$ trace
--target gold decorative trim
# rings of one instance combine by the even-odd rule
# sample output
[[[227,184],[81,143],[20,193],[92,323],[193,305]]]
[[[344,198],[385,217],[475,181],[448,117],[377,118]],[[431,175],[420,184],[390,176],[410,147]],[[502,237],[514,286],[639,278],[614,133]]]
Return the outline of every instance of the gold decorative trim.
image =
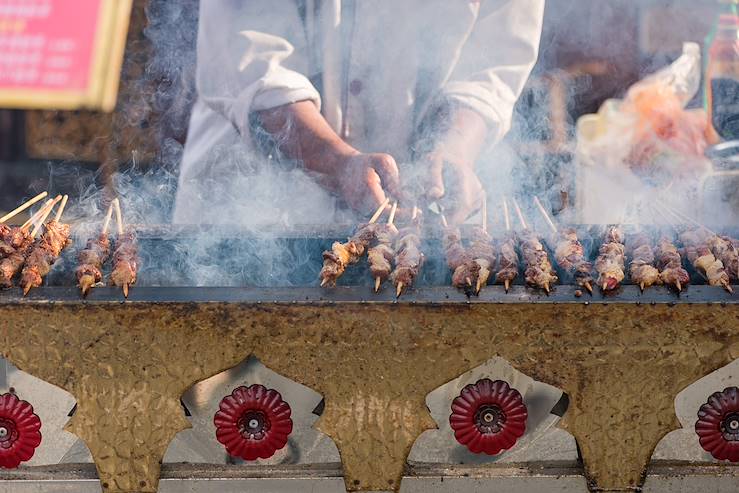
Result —
[[[642,306],[611,304],[408,305],[351,303],[321,306],[207,303],[128,304],[24,304],[0,306],[0,348],[6,357],[21,369],[71,392],[78,400],[78,410],[67,428],[87,442],[106,492],[156,491],[162,456],[175,433],[188,427],[178,398],[192,384],[236,365],[252,352],[270,368],[325,395],[326,409],[317,426],[334,439],[342,456],[347,490],[398,490],[407,455],[418,435],[434,426],[423,399],[432,390],[498,354],[522,372],[567,391],[572,403],[561,425],[578,439],[590,484],[606,490],[629,491],[640,484],[656,443],[668,432],[679,427],[674,414],[674,396],[686,386],[739,357],[739,307],[691,304]]]

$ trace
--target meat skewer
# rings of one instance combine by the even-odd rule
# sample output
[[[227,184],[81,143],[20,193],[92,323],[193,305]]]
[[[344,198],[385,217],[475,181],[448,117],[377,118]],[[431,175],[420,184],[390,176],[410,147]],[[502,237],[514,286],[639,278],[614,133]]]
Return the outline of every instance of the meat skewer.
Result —
[[[113,210],[113,204],[112,201],[108,208],[103,227],[97,238],[89,238],[85,249],[79,252],[78,257],[79,265],[76,270],[76,275],[83,298],[87,294],[94,285],[101,282],[103,277],[102,270],[104,264],[110,255],[110,239],[108,235],[108,230],[110,223]]]
[[[632,281],[640,286],[641,291],[653,285],[662,283],[659,270],[655,266],[655,258],[653,249],[649,237],[644,233],[638,233],[629,241],[629,255],[631,259],[629,266],[629,274]]]
[[[696,232],[702,237],[705,244],[711,251],[715,258],[721,262],[729,279],[739,279],[739,250],[736,246],[736,241],[731,238],[725,236],[721,236],[712,231],[682,212],[669,207],[663,203],[659,202],[662,207],[679,219],[686,220],[697,228]],[[725,288],[730,291],[732,290],[728,281]]]
[[[583,246],[579,240],[575,228],[568,228],[560,232],[539,200],[537,196],[534,196],[534,202],[549,226],[557,237],[554,256],[558,265],[572,276],[580,287],[584,287],[591,295],[593,291],[592,286],[593,279],[592,277],[593,265],[586,258]]]
[[[368,223],[359,226],[355,234],[344,243],[338,242],[333,243],[331,249],[323,252],[324,263],[319,275],[321,287],[327,286],[331,287],[335,286],[338,279],[346,270],[347,266],[357,263],[364,254],[375,236],[375,231],[377,227],[376,222],[379,218],[390,200],[386,200],[377,210]]]
[[[412,286],[419,273],[424,261],[424,256],[420,249],[421,242],[420,237],[420,215],[418,215],[411,225],[400,230],[395,243],[396,258],[395,256],[395,268],[390,277],[396,288],[396,297],[400,296],[406,287]]]
[[[656,250],[657,265],[660,270],[660,279],[664,284],[675,286],[679,293],[682,291],[683,286],[689,284],[689,274],[682,266],[682,258],[677,248],[672,241],[666,237],[662,237],[658,243]]]
[[[524,272],[526,282],[531,286],[543,289],[549,294],[551,286],[559,280],[553,268],[547,252],[538,237],[534,232],[529,230],[517,201],[513,199],[515,208],[524,231],[519,236],[519,243],[526,267],[525,274]]]
[[[559,240],[555,249],[555,259],[559,266],[570,274],[574,278],[578,285],[585,288],[591,295],[593,291],[592,285],[593,281],[593,264],[586,259],[583,246],[579,240],[576,230],[572,228],[568,228],[561,231],[559,236]]]
[[[118,236],[116,242],[116,247],[113,257],[113,269],[110,276],[110,281],[114,286],[121,287],[125,298],[127,298],[129,293],[129,287],[136,283],[138,267],[138,246],[136,234],[132,227],[128,227],[124,230],[119,199],[115,199],[113,203],[116,215],[118,230]]]
[[[708,240],[708,244],[716,258],[722,262],[727,273],[732,280],[739,280],[739,250],[736,245],[738,241],[726,236],[712,235]]]
[[[683,244],[688,259],[695,269],[707,279],[709,285],[724,287],[727,291],[732,292],[729,275],[726,273],[723,262],[715,257],[708,244],[711,234],[703,229],[687,230],[680,235],[680,239]]]
[[[604,292],[616,289],[625,277],[625,247],[623,243],[623,234],[621,230],[618,226],[610,226],[606,232],[605,239],[599,250],[599,254],[595,263],[595,268],[599,275],[598,280],[598,285],[601,286]]]
[[[507,200],[504,197],[503,201],[504,215],[506,227],[506,234],[500,246],[499,264],[499,268],[494,281],[504,283],[506,293],[509,291],[510,285],[518,276],[518,270],[519,258],[516,249],[515,237],[511,231],[510,217]]]
[[[374,244],[368,251],[368,262],[371,274],[375,281],[375,292],[378,292],[382,282],[388,279],[392,271],[392,262],[396,252],[392,248],[394,239],[398,232],[397,228],[393,224],[398,203],[395,202],[391,211],[388,223],[384,225],[377,225],[374,234]],[[416,209],[414,206],[413,213],[415,220]]]
[[[483,227],[475,227],[472,231],[469,248],[465,248],[462,243],[459,229],[448,229],[445,238],[445,246],[447,262],[452,272],[452,285],[458,288],[467,290],[473,286],[474,281],[476,295],[487,282],[495,265],[495,253],[492,243],[492,239]]]
[[[65,195],[57,211],[54,219],[46,223],[43,235],[34,245],[26,259],[22,269],[20,282],[23,287],[24,297],[33,288],[42,286],[44,277],[51,271],[51,267],[59,257],[62,251],[70,242],[70,226],[60,222],[68,199],[68,195]],[[32,233],[33,237],[39,230],[41,226],[39,223]]]
[[[0,288],[8,288],[13,286],[13,279],[22,269],[27,256],[30,254],[34,244],[34,239],[39,230],[30,233],[29,229],[31,225],[38,221],[42,224],[51,212],[54,205],[63,198],[59,196],[54,199],[48,200],[44,206],[23,225],[19,227],[2,227],[2,232],[3,242],[6,246],[0,266]]]

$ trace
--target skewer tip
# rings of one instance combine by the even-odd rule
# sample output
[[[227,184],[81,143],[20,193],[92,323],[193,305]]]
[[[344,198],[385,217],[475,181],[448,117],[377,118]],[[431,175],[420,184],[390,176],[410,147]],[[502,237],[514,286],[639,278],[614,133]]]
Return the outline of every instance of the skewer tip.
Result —
[[[608,289],[608,283],[606,282],[604,282],[602,286],[602,290],[605,291],[609,290]]]
[[[325,287],[326,283],[327,285],[328,280],[325,278],[321,280],[320,287]]]
[[[590,282],[586,282],[585,281],[584,286],[592,296],[593,293],[593,289],[592,286]]]
[[[125,298],[128,298],[129,292],[129,285],[128,283],[124,283],[122,287],[123,293]]]
[[[549,283],[545,283],[543,287],[548,296],[550,293],[550,288]]]
[[[505,292],[508,293],[510,286],[510,280],[506,279],[504,282]]]
[[[476,287],[475,294],[479,294],[481,290],[482,286],[481,279],[478,278],[477,282],[476,283]]]
[[[380,287],[381,283],[381,279],[380,277],[376,277],[375,280],[375,293],[379,292]]]
[[[472,282],[470,278],[471,277],[466,277],[465,279],[466,283],[468,286],[472,286]]]
[[[642,282],[639,284],[641,292],[643,293],[645,288],[645,284],[646,283]]]
[[[32,285],[30,284],[26,284],[23,289],[23,295],[24,297],[29,293],[32,288]]]
[[[682,286],[679,280],[675,282],[675,286],[678,292],[681,292],[682,290]]]
[[[404,283],[403,282],[399,282],[397,285],[396,290],[396,298],[399,298],[402,293],[404,285]]]
[[[733,294],[733,289],[729,283],[728,282],[724,282],[723,285],[726,290],[730,293]]]

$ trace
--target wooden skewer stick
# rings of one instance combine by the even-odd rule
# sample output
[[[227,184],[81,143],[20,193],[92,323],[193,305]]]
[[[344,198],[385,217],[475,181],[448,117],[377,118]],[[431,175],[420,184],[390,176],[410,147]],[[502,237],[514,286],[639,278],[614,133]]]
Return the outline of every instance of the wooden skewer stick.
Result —
[[[678,280],[676,280],[675,285],[678,291],[681,292],[682,290],[682,286],[680,281]]]
[[[55,204],[59,202],[63,198],[59,194],[56,198],[47,200],[45,204],[21,226],[21,230],[25,230],[39,221],[37,220],[45,213],[47,209],[52,209]]]
[[[55,217],[54,221],[58,222],[60,221],[65,208],[68,201],[68,195],[65,194],[57,211]]]
[[[643,293],[645,288],[645,284],[646,283],[642,282],[639,284],[641,292]]]
[[[553,233],[557,233],[558,229],[541,203],[537,196],[534,196],[534,201],[536,205],[546,221],[550,228],[552,229]]]
[[[505,219],[506,230],[509,231],[511,230],[510,217],[507,199],[505,197],[503,200],[504,217]]]
[[[412,211],[412,213],[411,220],[415,221],[418,215],[419,210],[417,206],[414,205]]]
[[[47,196],[48,192],[44,191],[31,199],[22,204],[18,207],[1,218],[0,219],[0,223],[4,223],[18,214],[24,211]]]
[[[482,211],[481,215],[482,215],[481,221],[482,223],[482,228],[483,232],[487,232],[487,224],[488,220],[487,213],[487,199],[486,194],[487,193],[483,192],[482,201],[482,206],[481,204]]]
[[[543,287],[548,296],[549,293],[550,295],[550,287],[548,282],[546,282]]]
[[[470,277],[466,277],[465,279],[468,286],[472,286],[472,283]]]
[[[380,217],[386,208],[390,201],[390,200],[391,199],[387,198],[383,202],[378,208],[371,218],[369,222],[371,224],[375,223]]]
[[[658,199],[657,202],[666,210],[679,219],[687,221],[694,226],[699,228],[704,229],[714,236],[719,236],[710,229],[704,225],[693,219],[689,216],[674,208],[666,205],[665,203]]]
[[[508,293],[510,286],[510,280],[508,279],[507,278],[504,282],[505,292]]]
[[[524,230],[528,229],[525,219],[518,203],[516,199],[512,198],[515,210],[516,210],[520,223]]]
[[[397,284],[396,293],[396,298],[399,298],[402,293],[404,285],[404,284],[402,281]]]
[[[105,218],[102,230],[103,235],[107,234],[107,232],[109,228],[111,222],[113,210],[113,204],[112,201],[109,205]]]
[[[381,283],[381,277],[376,277],[375,280],[375,291],[376,293],[379,292],[380,287]]]
[[[129,290],[129,285],[128,283],[124,283],[122,287],[123,293],[125,298],[128,298]]]
[[[398,201],[395,201],[392,207],[388,221],[388,225],[393,225],[393,224],[397,210],[398,205]]]
[[[448,228],[449,226],[448,222],[444,214],[440,214],[440,218],[443,226],[444,228]]]
[[[321,284],[320,282],[320,287],[324,287],[327,284],[328,280],[326,279],[322,279]]]
[[[41,217],[39,221],[34,228],[31,234],[31,238],[35,238],[44,223],[48,217],[51,213],[53,208],[53,205],[46,209],[44,213]],[[29,289],[30,291],[30,286]]]
[[[585,282],[584,285],[585,287],[591,295],[593,293],[593,289],[591,283],[589,282]]]
[[[119,235],[123,235],[124,232],[122,215],[119,198],[113,199],[113,204],[115,211],[116,215],[117,229]]]
[[[725,281],[722,284],[725,289],[730,293],[733,294],[733,289],[729,283]]]

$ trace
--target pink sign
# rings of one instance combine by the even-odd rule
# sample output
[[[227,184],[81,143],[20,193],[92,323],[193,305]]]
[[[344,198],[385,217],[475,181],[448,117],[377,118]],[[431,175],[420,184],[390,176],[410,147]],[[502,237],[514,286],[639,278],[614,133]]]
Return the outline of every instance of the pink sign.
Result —
[[[102,0],[0,0],[0,90],[20,90],[74,92],[87,90],[93,65],[94,47]]]

